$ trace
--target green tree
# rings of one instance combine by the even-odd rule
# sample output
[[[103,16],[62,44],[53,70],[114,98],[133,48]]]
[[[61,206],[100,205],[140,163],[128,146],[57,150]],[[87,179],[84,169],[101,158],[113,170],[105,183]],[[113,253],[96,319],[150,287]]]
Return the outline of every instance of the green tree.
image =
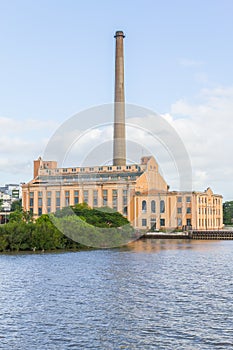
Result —
[[[21,209],[16,209],[15,211],[11,212],[9,218],[9,222],[19,222],[23,221],[27,223],[32,223],[33,221],[33,215],[32,213],[28,211],[24,211]]]
[[[11,207],[11,211],[20,210],[22,209],[22,199],[18,199],[20,200],[16,200],[12,202]]]
[[[92,209],[85,204],[79,204],[72,207],[72,210],[65,208],[58,212],[53,216],[51,216],[54,223],[59,229],[62,232],[69,238],[86,246],[91,247],[101,247],[105,248],[109,247],[118,246],[126,244],[130,241],[135,239],[135,231],[130,225],[129,221],[119,213],[107,207],[101,208],[94,208]]]
[[[10,223],[17,222],[18,222],[18,223],[23,221],[23,211],[20,209],[16,209],[16,210],[10,213],[9,220]]]
[[[4,248],[12,251],[27,250],[31,250],[32,248],[32,233],[34,229],[34,228],[33,224],[27,224],[24,222],[18,222],[14,221],[16,222],[10,222],[5,225],[4,224],[3,233],[3,238],[4,236],[7,242],[7,246]]]
[[[97,227],[105,228],[114,227],[121,227],[127,225],[129,225],[129,221],[121,214],[108,207],[94,208],[92,209],[85,203],[82,204],[78,204],[72,207],[71,207],[74,213],[85,221],[89,224],[94,226]],[[60,215],[61,218],[63,215],[61,210]],[[64,216],[66,216],[66,211],[65,214]]]
[[[228,225],[233,224],[233,201],[226,201],[228,202],[223,203],[223,220],[224,224]]]

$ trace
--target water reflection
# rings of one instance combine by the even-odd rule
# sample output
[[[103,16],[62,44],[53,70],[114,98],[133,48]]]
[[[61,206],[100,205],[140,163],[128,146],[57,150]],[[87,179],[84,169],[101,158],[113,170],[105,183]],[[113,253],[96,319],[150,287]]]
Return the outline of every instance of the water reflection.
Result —
[[[178,239],[147,239],[145,238],[132,243],[128,244],[128,246],[123,249],[128,250],[136,252],[144,252],[151,253],[158,252],[166,250],[195,250],[200,252],[205,251],[209,251],[214,250],[220,247],[222,242],[220,241],[203,240],[199,241],[200,240]]]

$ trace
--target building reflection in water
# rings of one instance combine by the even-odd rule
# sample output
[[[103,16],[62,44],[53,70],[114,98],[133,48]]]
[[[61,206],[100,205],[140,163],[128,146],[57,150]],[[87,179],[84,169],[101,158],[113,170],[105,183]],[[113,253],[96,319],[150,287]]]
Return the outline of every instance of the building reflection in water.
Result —
[[[139,252],[145,252],[150,253],[159,252],[165,250],[188,250],[207,251],[216,249],[216,245],[221,245],[221,241],[201,240],[202,241],[197,240],[181,239],[140,239],[140,240],[133,242],[122,248],[124,250]]]

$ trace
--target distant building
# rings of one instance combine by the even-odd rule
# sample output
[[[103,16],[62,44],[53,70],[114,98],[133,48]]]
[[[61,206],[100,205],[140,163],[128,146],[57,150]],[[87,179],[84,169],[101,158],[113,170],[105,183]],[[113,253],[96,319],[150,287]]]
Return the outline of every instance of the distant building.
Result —
[[[125,215],[134,227],[138,229],[175,229],[190,228],[203,230],[222,229],[222,196],[214,194],[210,188],[203,192],[191,192],[169,191],[169,187],[159,171],[158,164],[153,156],[142,157],[140,164],[126,164],[125,131],[124,90],[123,32],[119,31],[115,34],[116,42],[115,92],[114,136],[113,165],[105,166],[58,168],[56,161],[39,159],[34,161],[34,177],[30,182],[22,186],[22,200],[24,209],[33,213],[36,218],[42,214],[54,212],[64,207],[85,202],[92,207],[99,207],[108,206]]]
[[[21,194],[22,192],[21,186],[18,184],[6,184],[5,186],[1,186],[0,189],[0,223],[4,223],[8,220],[7,218],[11,209],[11,206],[13,202],[22,198]]]
[[[6,184],[5,186],[1,186],[0,189],[0,199],[2,203],[1,206],[2,208],[6,208],[8,212],[9,209],[10,211],[11,205],[15,200],[18,200],[22,198],[22,190],[20,185],[18,184]]]
[[[13,199],[20,199],[22,196],[22,192],[20,184],[5,184],[5,186],[0,186],[0,193],[8,194]]]

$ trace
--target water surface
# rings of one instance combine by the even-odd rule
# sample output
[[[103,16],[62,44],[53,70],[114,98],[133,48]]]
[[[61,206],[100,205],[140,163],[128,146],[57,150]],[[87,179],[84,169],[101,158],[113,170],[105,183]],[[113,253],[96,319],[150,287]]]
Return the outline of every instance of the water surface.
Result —
[[[232,275],[233,265],[233,241],[144,240],[136,242],[125,248],[110,250],[98,250],[70,253],[40,254],[0,255],[0,349],[31,349],[143,349],[202,349],[233,349],[233,279]]]

